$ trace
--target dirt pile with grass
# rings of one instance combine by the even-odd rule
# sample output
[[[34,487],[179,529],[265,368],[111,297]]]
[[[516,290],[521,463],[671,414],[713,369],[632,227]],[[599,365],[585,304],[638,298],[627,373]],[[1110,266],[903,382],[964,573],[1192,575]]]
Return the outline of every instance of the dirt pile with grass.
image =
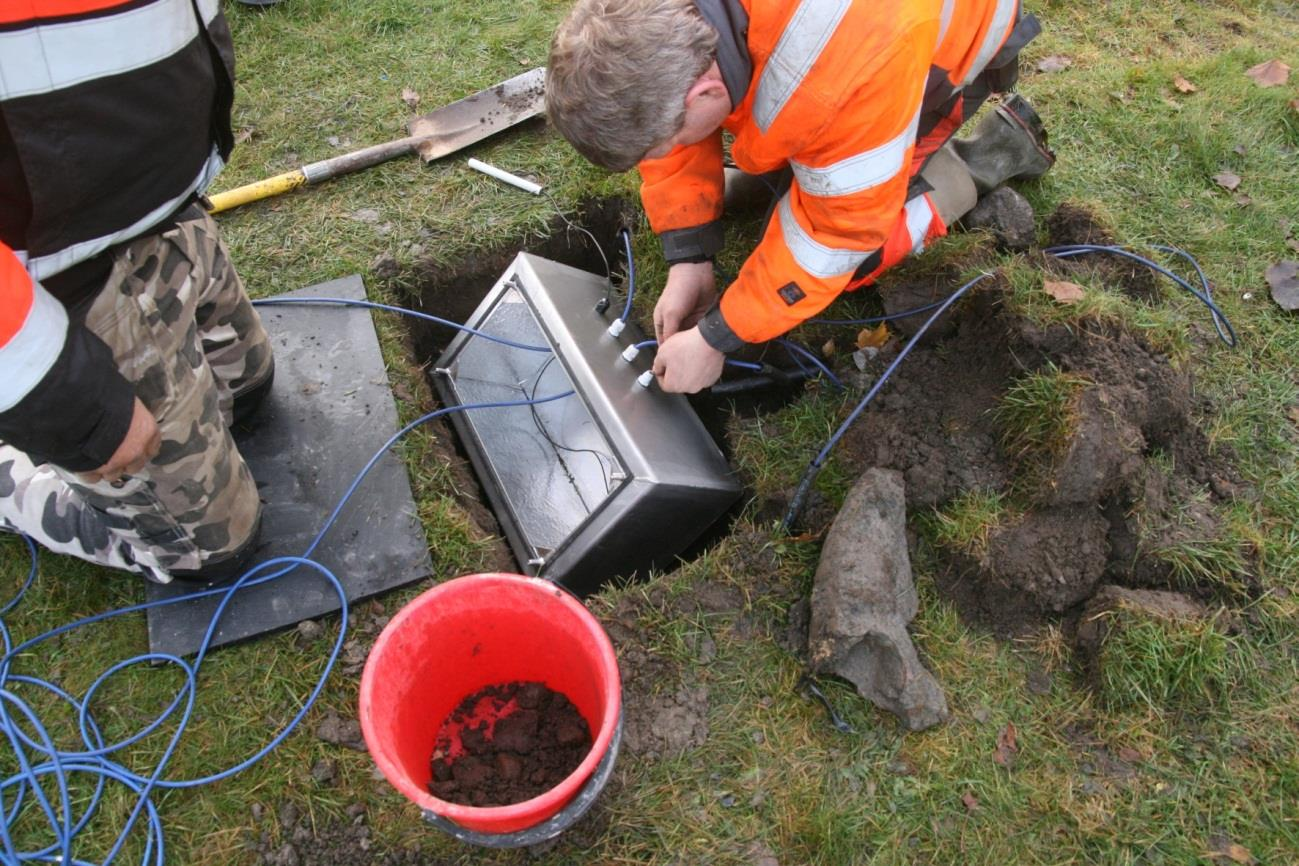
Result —
[[[945,333],[911,356],[842,442],[840,456],[859,472],[876,465],[903,472],[910,509],[934,529],[939,587],[968,615],[1002,634],[1018,634],[1046,619],[1075,610],[1105,585],[1178,589],[1206,596],[1251,584],[1250,553],[1233,540],[1222,508],[1241,488],[1227,456],[1212,449],[1200,423],[1209,409],[1196,394],[1192,375],[1136,334],[1112,322],[1084,319],[1066,324],[1039,325],[1012,311],[1006,282],[987,283],[952,313]],[[1049,279],[1090,267],[1092,281],[1147,302],[1154,296],[1149,274],[1107,261],[1066,262],[1030,253]],[[1052,244],[1111,241],[1110,235],[1081,209],[1067,207],[1048,220]]]

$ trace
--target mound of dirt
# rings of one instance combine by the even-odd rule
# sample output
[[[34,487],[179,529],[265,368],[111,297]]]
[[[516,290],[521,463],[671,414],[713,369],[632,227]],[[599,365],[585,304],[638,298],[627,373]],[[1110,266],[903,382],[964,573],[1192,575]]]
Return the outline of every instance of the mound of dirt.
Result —
[[[1212,451],[1197,421],[1208,409],[1195,392],[1190,371],[1175,365],[1136,334],[1096,320],[1043,327],[1011,312],[1005,302],[1007,286],[986,284],[954,311],[948,336],[915,350],[840,443],[840,457],[860,471],[879,466],[902,471],[912,513],[944,506],[972,490],[1000,495],[1006,506],[978,550],[938,550],[940,588],[968,615],[1002,634],[1015,634],[1082,604],[1103,584],[1213,592],[1221,587],[1196,552],[1228,545],[1218,505],[1240,487],[1227,455]],[[1009,388],[1029,375],[1051,370],[1081,383],[1067,436],[1047,454],[1009,448],[1007,424],[997,410]],[[1064,207],[1049,219],[1053,242],[1112,242],[1112,237],[1080,208]],[[1096,277],[1130,294],[1143,283],[1125,269],[1101,263]],[[1249,551],[1232,551],[1217,561],[1249,563]],[[1083,267],[1044,257],[1045,267]],[[879,357],[875,374],[892,358]],[[1169,551],[1186,552],[1181,561]]]

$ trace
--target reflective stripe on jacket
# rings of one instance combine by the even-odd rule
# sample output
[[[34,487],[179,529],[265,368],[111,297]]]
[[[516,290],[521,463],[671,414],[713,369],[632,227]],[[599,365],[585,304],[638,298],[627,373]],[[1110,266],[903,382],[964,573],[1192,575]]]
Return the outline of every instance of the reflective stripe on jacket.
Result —
[[[123,240],[138,236],[179,209],[190,195],[206,188],[224,163],[232,144],[229,115],[233,92],[233,46],[217,0],[10,0],[0,4],[0,223],[0,241],[25,254],[29,271],[39,280],[57,274]]]
[[[977,77],[997,53],[1016,23],[1019,0],[741,0],[750,15],[747,42],[753,66],[753,77],[744,99],[722,125],[734,135],[731,157],[746,172],[760,174],[790,166],[795,177],[758,245],[722,298],[720,312],[733,334],[750,343],[771,339],[819,312],[844,290],[860,267],[878,272],[947,232],[924,195],[906,200],[923,108],[931,111]],[[653,228],[659,234],[706,225],[720,218],[722,210],[722,130],[712,137],[641,164],[643,202]]]
[[[111,350],[63,307],[87,296],[56,297],[55,281],[104,263],[104,274],[88,286],[92,296],[106,277],[108,248],[159,228],[212,180],[232,148],[233,49],[218,0],[0,0],[0,372],[0,440],[77,472],[95,468],[109,460],[128,430],[134,405],[134,388],[118,371]]]

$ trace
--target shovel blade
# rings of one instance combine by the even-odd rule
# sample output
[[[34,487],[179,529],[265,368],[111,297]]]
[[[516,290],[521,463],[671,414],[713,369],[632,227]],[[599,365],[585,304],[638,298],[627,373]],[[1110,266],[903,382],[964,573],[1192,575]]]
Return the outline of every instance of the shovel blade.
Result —
[[[494,134],[540,114],[544,104],[545,67],[538,67],[412,120],[408,124],[408,133],[422,139],[415,147],[424,162],[429,162],[478,142]]]

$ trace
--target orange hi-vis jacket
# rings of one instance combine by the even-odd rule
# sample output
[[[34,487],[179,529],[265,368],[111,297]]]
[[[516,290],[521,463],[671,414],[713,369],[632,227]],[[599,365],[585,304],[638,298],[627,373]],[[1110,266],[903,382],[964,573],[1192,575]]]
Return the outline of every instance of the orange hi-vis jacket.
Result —
[[[763,238],[709,317],[721,316],[723,329],[746,343],[772,339],[821,311],[845,289],[869,282],[877,274],[947,231],[924,193],[907,200],[911,177],[962,121],[959,95],[995,58],[1019,19],[1019,0],[738,0],[748,16],[747,34],[736,34],[747,47],[753,70],[744,98],[722,124],[734,137],[730,155],[739,168],[754,175],[792,167],[793,183],[778,203]],[[723,215],[723,148],[721,128],[711,137],[640,164],[643,203],[653,230],[661,235],[713,223]],[[922,115],[954,103],[956,107],[937,123],[922,124]]]

